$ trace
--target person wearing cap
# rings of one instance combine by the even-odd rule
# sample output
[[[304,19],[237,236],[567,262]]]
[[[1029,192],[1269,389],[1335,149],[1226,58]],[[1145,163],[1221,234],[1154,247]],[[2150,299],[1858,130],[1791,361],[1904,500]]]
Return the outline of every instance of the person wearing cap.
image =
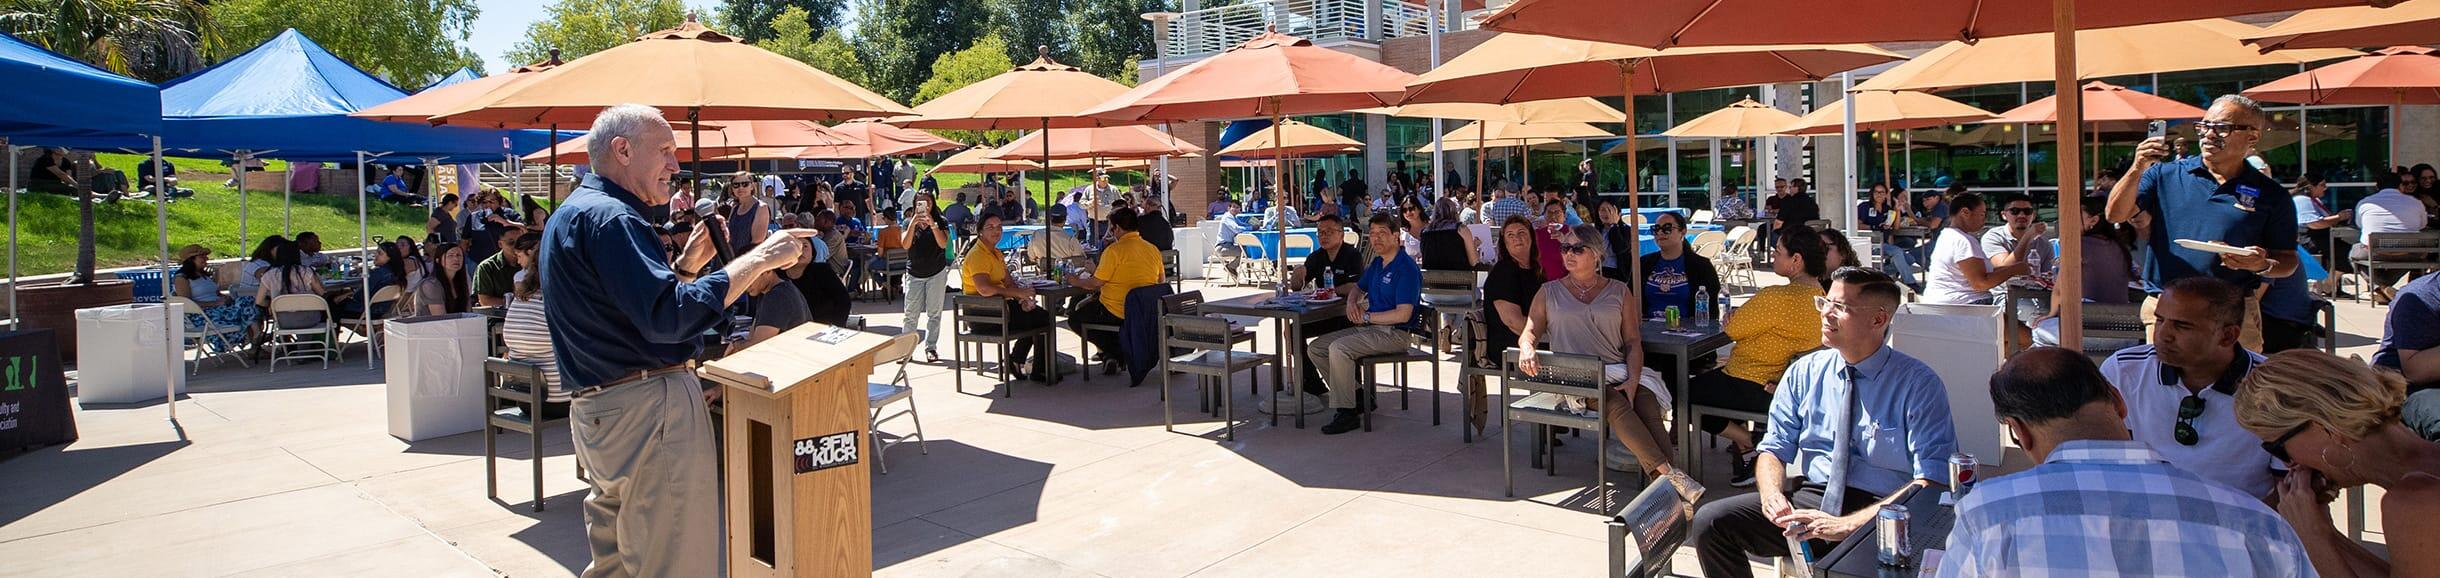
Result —
[[[251,327],[257,311],[249,300],[229,298],[218,285],[216,271],[208,265],[212,254],[210,249],[198,244],[187,244],[177,253],[178,265],[173,280],[174,295],[192,300],[215,325],[227,327]]]

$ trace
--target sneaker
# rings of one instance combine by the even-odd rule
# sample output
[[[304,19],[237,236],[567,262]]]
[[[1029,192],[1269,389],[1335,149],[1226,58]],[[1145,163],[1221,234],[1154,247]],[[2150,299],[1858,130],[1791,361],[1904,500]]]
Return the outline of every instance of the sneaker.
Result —
[[[1362,419],[1359,413],[1351,409],[1340,409],[1336,414],[1332,421],[1322,427],[1320,431],[1325,435],[1337,435],[1354,431],[1362,427]]]
[[[1731,487],[1752,487],[1755,483],[1755,466],[1758,455],[1758,451],[1749,451],[1736,454],[1732,466]]]

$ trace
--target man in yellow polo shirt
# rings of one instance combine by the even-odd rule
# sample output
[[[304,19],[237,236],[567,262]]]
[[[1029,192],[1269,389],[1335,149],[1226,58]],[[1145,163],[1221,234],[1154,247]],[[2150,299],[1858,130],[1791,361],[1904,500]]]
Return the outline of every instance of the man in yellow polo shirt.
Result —
[[[961,284],[965,294],[1002,297],[1009,300],[1008,321],[1011,332],[1046,326],[1053,322],[1049,312],[1037,304],[1034,290],[1012,280],[1008,273],[1002,252],[997,249],[1002,234],[1002,219],[998,214],[986,212],[981,216],[976,228],[977,240],[964,259],[960,274]],[[1049,382],[1049,364],[1056,354],[1046,351],[1030,368],[1019,372],[1019,379]],[[1036,340],[1029,339],[1012,344],[1007,362],[1012,366],[1025,367]],[[976,323],[972,329],[981,333],[996,333],[1000,330],[993,325]]]
[[[1126,295],[1136,288],[1161,283],[1162,261],[1159,251],[1140,237],[1136,212],[1128,207],[1110,211],[1108,218],[1115,239],[1104,249],[1097,269],[1088,276],[1080,276],[1070,281],[1075,287],[1098,292],[1098,298],[1081,304],[1070,314],[1069,326],[1102,352],[1107,352],[1104,375],[1116,374],[1124,359],[1115,353],[1121,350],[1120,336],[1113,332],[1086,332],[1082,327],[1087,324],[1123,324]]]

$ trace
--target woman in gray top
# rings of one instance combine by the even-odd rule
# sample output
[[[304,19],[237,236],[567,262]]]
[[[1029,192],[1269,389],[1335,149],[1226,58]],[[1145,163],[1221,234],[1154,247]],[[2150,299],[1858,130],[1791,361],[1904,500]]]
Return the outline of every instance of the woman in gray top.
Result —
[[[1519,343],[1540,343],[1547,339],[1550,352],[1591,356],[1605,364],[1600,412],[1608,427],[1636,458],[1648,480],[1678,475],[1671,462],[1671,437],[1663,422],[1670,410],[1670,398],[1656,376],[1645,377],[1641,347],[1639,304],[1630,284],[1602,276],[1602,264],[1609,251],[1597,226],[1580,225],[1562,230],[1559,238],[1565,275],[1544,285],[1535,298]],[[1518,369],[1527,374],[1540,374],[1535,348],[1520,348]]]

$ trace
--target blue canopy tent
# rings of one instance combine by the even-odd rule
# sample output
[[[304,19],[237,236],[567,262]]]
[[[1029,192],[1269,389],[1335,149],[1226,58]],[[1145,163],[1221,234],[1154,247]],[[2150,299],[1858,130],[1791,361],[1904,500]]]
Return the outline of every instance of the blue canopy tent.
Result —
[[[10,78],[10,90],[0,91],[0,149],[8,155],[8,267],[11,328],[18,328],[17,285],[17,151],[19,146],[59,146],[75,140],[98,139],[123,139],[129,142],[149,142],[157,159],[160,151],[161,102],[156,86],[109,72],[5,34],[0,34],[0,78]],[[166,229],[166,208],[156,204],[156,223],[160,260],[166,268],[169,260]],[[176,378],[165,383],[170,419],[176,420]],[[182,348],[172,348],[167,375],[177,376]],[[177,320],[168,318],[170,311],[165,306],[163,330],[165,341]],[[166,295],[168,279],[164,276],[162,290]]]
[[[481,75],[468,68],[462,67],[456,71],[440,80],[426,86],[417,92],[427,91],[482,77]]]

